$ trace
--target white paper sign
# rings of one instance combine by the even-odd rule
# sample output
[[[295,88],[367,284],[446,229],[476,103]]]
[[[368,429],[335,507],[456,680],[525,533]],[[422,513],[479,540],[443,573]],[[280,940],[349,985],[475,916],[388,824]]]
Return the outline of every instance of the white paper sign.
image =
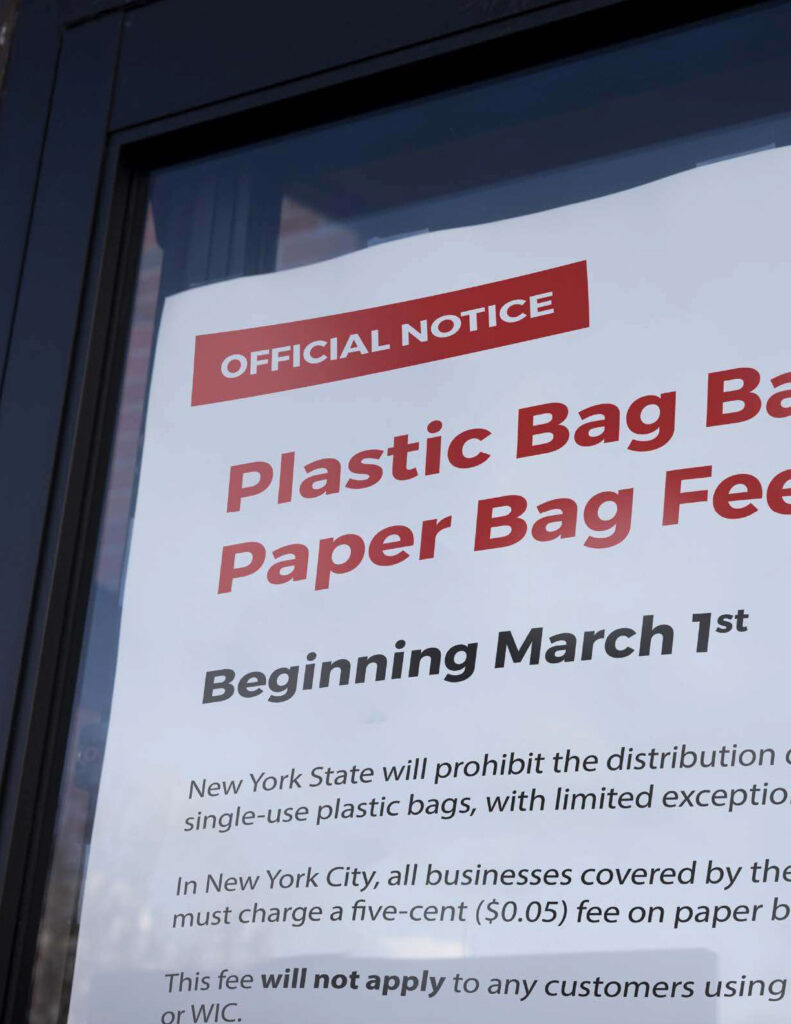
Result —
[[[791,362],[788,325],[791,154],[785,149],[734,159],[594,201],[512,220],[402,240],[310,267],[199,288],[168,299],[159,331],[126,587],[112,714],[83,904],[70,1021],[74,1024],[216,1021],[393,1022],[781,1022],[788,1018],[791,947],[791,748],[787,606],[791,541]]]

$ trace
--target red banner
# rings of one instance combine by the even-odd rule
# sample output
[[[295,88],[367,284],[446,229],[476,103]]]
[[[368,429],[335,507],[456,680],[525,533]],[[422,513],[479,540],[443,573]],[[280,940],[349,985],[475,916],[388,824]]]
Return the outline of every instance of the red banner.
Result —
[[[195,352],[192,405],[201,405],[278,392],[386,371],[519,343],[587,327],[589,318],[586,262],[582,261],[540,272],[447,293],[382,306],[294,322],[197,336]]]

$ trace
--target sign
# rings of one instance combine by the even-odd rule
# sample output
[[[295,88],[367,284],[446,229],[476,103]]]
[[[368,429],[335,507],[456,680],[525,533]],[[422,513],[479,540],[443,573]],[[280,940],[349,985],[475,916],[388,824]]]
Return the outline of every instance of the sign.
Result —
[[[791,365],[788,324],[791,153],[786,148],[730,160],[601,199],[508,221],[405,239],[306,268],[201,287],[167,300],[157,343],[126,585],[113,707],[85,889],[70,1018],[73,1024],[210,1021],[414,1022],[782,1022],[787,1016],[791,931],[791,751],[787,601],[791,547]]]

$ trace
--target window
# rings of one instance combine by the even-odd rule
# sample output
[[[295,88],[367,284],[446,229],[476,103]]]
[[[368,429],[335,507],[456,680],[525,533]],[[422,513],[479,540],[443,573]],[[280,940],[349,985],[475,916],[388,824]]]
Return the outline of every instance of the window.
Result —
[[[636,188],[699,167],[790,144],[788,48],[791,10],[781,5],[729,16],[586,55],[444,91],[370,113],[357,113],[208,157],[155,170],[151,174],[124,373],[69,746],[62,785],[54,854],[40,933],[30,1018],[34,1024],[54,1024],[67,1018],[82,899],[111,707],[129,551],[145,434],[149,380],[163,305],[169,297],[210,284],[256,275],[272,275],[412,237],[548,211]],[[127,943],[131,955],[140,957],[154,923],[132,904],[108,944]],[[420,958],[422,949],[417,941],[393,956]],[[669,952],[668,970],[682,970]],[[140,757],[149,756],[142,737]],[[274,935],[266,950],[278,949]]]

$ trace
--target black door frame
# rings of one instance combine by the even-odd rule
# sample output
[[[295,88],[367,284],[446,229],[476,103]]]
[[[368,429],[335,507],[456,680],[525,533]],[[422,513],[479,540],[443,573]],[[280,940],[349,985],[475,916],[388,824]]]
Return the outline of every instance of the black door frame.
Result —
[[[126,331],[145,206],[147,172],[155,167],[428,93],[757,4],[690,0],[684,5],[650,4],[643,0],[474,0],[403,0],[389,10],[367,0],[310,1],[281,6],[229,0],[220,9],[209,0],[165,0],[141,5],[100,0],[23,0],[0,115],[0,681],[0,1019],[20,1023],[24,1018],[49,858],[126,340]],[[303,25],[326,18],[332,8],[334,21],[306,40]],[[218,40],[218,10],[227,20]],[[261,39],[260,51],[244,41]]]

